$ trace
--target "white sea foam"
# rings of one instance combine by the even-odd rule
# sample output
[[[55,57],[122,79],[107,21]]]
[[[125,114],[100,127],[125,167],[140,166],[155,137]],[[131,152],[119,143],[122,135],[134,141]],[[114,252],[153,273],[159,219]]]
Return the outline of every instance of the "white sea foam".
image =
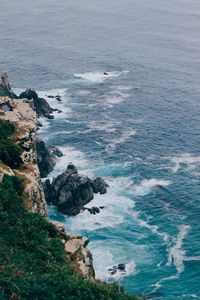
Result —
[[[46,100],[53,109],[58,109],[62,111],[63,112],[59,112],[55,111],[53,114],[55,118],[66,118],[72,111],[70,107],[66,106],[66,104],[68,101],[68,97],[66,93],[67,91],[66,87],[65,89],[55,89],[43,91],[37,91],[39,97],[46,99]],[[58,95],[61,96],[62,102],[60,102],[55,98],[50,98],[46,97],[49,95],[54,96],[54,97]]]
[[[80,90],[76,91],[76,94],[79,96],[87,96],[91,94],[92,92],[88,90]]]
[[[141,181],[139,185],[135,185],[133,189],[133,194],[139,196],[144,196],[150,193],[153,188],[157,186],[161,186],[165,187],[170,185],[172,182],[168,180],[158,179],[153,178],[151,179],[145,179]]]
[[[107,132],[109,133],[110,132],[115,132],[116,130],[115,126],[120,123],[116,122],[107,122],[103,124],[99,124],[99,121],[98,123],[95,121],[93,121],[89,123],[87,127],[92,130],[95,130]]]
[[[104,206],[100,213],[95,215],[90,214],[88,211],[84,211],[80,214],[76,216],[69,219],[70,224],[70,228],[74,231],[79,231],[83,229],[91,231],[95,230],[99,228],[110,227],[114,227],[124,221],[125,214],[129,214],[129,210],[134,207],[135,203],[130,199],[121,195],[122,189],[128,187],[131,183],[130,179],[126,177],[122,177],[114,178],[109,177],[105,178],[106,182],[110,183],[106,194],[102,195],[96,194],[93,200],[89,202],[86,206],[87,208]]]
[[[116,242],[113,240],[108,243],[105,241],[96,241],[92,242],[89,244],[89,248],[91,251],[93,255],[93,261],[95,269],[95,274],[97,279],[109,281],[109,280],[116,281],[126,276],[132,275],[136,273],[136,264],[134,260],[135,259],[128,260],[128,259],[124,250],[123,247],[117,246],[119,247],[111,247],[111,245]],[[125,263],[125,267],[126,271],[125,272],[117,270],[117,272],[113,275],[112,276],[108,270],[114,268],[112,267],[119,264],[120,263]]]
[[[159,227],[155,225],[150,225],[147,221],[141,220],[139,220],[139,225],[142,227],[149,229],[152,233],[157,235],[161,237],[165,243],[166,242],[169,240],[169,238],[168,234],[163,232],[159,232]]]
[[[166,264],[166,266],[170,267],[173,266],[176,268],[176,274],[160,279],[158,282],[152,285],[153,289],[153,292],[155,292],[161,287],[163,282],[169,281],[171,280],[178,279],[181,273],[183,273],[185,268],[184,263],[184,261],[189,260],[190,260],[189,257],[185,257],[185,251],[183,248],[183,242],[189,231],[191,227],[188,225],[181,225],[177,236],[174,240],[174,245],[169,249],[168,260]],[[197,261],[199,257],[197,255]]]
[[[181,168],[181,164],[186,164],[189,171],[194,170],[196,166],[200,164],[200,156],[195,156],[191,154],[187,153],[179,156],[170,158],[171,161],[173,165],[171,168],[172,172],[175,173]]]
[[[186,225],[182,225],[180,228],[179,232],[176,239],[174,241],[174,246],[169,249],[168,261],[166,265],[169,266],[175,265],[178,275],[182,273],[184,270],[184,265],[185,251],[182,247],[184,238],[186,237],[190,228],[190,226]]]
[[[112,153],[116,148],[116,146],[123,143],[131,137],[136,135],[137,133],[137,131],[135,130],[128,130],[124,132],[123,132],[119,138],[117,138],[109,140],[109,144],[107,145],[106,150],[107,152]]]
[[[131,95],[120,90],[115,90],[111,92],[105,97],[105,101],[109,104],[115,104],[120,103],[126,100],[126,99]]]
[[[59,147],[59,148],[62,152],[64,155],[60,158],[59,159],[55,166],[53,171],[49,174],[48,178],[52,179],[60,174],[65,171],[69,163],[74,163],[80,173],[83,172],[84,172],[84,174],[90,176],[88,177],[92,177],[94,176],[91,169],[90,168],[90,162],[88,161],[83,153],[83,152],[77,150],[72,147],[68,146],[61,146],[63,147]]]
[[[129,71],[120,71],[102,72],[99,71],[95,72],[88,72],[84,73],[74,74],[75,77],[84,79],[85,80],[98,83],[101,83],[106,80],[111,79],[115,77],[117,77],[123,74],[125,74]]]
[[[54,98],[50,98],[46,97],[50,95],[53,96],[54,96],[54,97],[58,95],[62,97],[60,98],[66,98],[66,94],[67,88],[63,88],[65,89],[53,89],[42,91],[38,90],[40,91],[37,91],[37,92],[39,96],[39,97],[44,98],[48,100],[49,98],[49,102],[53,102],[58,103],[57,99],[56,101],[56,98],[54,102]]]
[[[162,241],[167,242],[169,240],[169,236],[168,234],[164,232],[160,232],[159,229],[160,228],[156,225],[152,225],[148,223],[149,222],[140,218],[140,212],[136,211],[132,211],[134,212],[131,212],[131,214],[137,222],[141,227],[146,228],[152,232],[154,234],[159,236],[164,240]]]

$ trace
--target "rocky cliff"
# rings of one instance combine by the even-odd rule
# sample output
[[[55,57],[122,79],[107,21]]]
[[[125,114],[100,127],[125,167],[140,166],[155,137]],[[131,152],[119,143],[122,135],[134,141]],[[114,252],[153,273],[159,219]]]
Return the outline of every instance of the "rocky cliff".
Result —
[[[37,120],[36,113],[33,101],[28,99],[12,100],[8,97],[0,97],[0,120],[8,121],[15,126],[15,132],[12,136],[12,140],[22,149],[21,154],[22,163],[20,167],[14,168],[11,167],[2,162],[0,156],[0,182],[2,179],[5,173],[6,174],[19,177],[23,182],[24,186],[23,201],[27,209],[32,212],[37,213],[48,219],[46,202],[39,169],[38,162],[45,160],[41,158],[41,143],[44,150],[44,146],[43,142],[37,140],[36,136],[37,128]],[[84,238],[79,236],[71,236],[65,232],[63,224],[56,222],[54,224],[58,230],[59,236],[65,248],[66,256],[70,261],[69,266],[77,273],[84,275],[86,278],[94,281],[94,271],[92,263],[92,257],[89,251],[86,247],[89,241]]]
[[[46,217],[47,217],[47,211],[45,198],[40,176],[39,170],[37,162],[36,145],[36,141],[37,121],[36,114],[33,108],[33,103],[27,99],[17,100],[11,100],[7,97],[0,97],[0,120],[8,120],[15,125],[16,130],[14,134],[13,139],[23,150],[21,157],[23,162],[22,166],[16,169],[12,169],[9,167],[1,164],[0,169],[0,174],[1,178],[5,172],[16,175],[22,179],[25,185],[24,202],[26,206],[29,210],[33,212],[37,212]]]

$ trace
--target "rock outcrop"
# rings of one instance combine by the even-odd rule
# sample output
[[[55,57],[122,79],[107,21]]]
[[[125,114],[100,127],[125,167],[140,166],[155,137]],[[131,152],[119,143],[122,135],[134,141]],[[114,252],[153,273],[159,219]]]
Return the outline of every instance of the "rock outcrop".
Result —
[[[85,205],[93,199],[95,193],[102,193],[100,194],[106,193],[107,185],[105,181],[101,178],[96,178],[94,181],[85,176],[78,174],[76,167],[72,164],[70,164],[65,172],[53,179],[52,183],[50,183],[50,180],[46,180],[44,184],[44,189],[47,202],[51,203],[57,206],[59,210],[65,214],[70,215],[77,215],[83,209]]]
[[[29,100],[33,100],[35,109],[38,117],[44,116],[45,117],[49,119],[53,119],[54,118],[52,114],[54,111],[54,109],[50,107],[50,106],[47,101],[43,98],[40,98],[37,93],[33,89],[29,88],[28,89],[20,94],[19,97],[21,99],[25,98]]]
[[[12,99],[16,99],[17,97],[17,95],[12,91],[8,76],[7,72],[4,71],[1,75],[1,78],[2,82],[0,84],[0,96],[7,96]]]
[[[66,233],[65,228],[63,224],[59,222],[51,222],[55,225],[59,232],[61,240],[64,245],[66,254],[70,262],[69,267],[73,269],[77,274],[81,274],[82,275],[86,278],[93,281],[95,280],[95,272],[93,266],[93,261],[92,256],[90,252],[87,248],[87,246],[89,242],[89,240],[81,236],[72,236]]]

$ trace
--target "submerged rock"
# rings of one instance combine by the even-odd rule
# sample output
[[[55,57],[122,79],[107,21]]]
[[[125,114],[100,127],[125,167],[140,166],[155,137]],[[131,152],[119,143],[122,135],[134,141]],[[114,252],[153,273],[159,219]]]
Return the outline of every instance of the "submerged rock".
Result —
[[[69,164],[66,171],[60,175],[53,179],[52,183],[47,179],[44,184],[44,189],[47,201],[57,206],[59,210],[65,214],[70,215],[77,215],[80,211],[84,209],[84,206],[93,199],[94,195],[94,191],[93,189],[94,185],[94,181],[85,176],[79,174],[76,168],[73,164]],[[93,208],[93,213],[97,213],[101,210],[98,208]],[[97,191],[97,189],[95,189],[95,194]],[[100,182],[104,182],[103,180]]]

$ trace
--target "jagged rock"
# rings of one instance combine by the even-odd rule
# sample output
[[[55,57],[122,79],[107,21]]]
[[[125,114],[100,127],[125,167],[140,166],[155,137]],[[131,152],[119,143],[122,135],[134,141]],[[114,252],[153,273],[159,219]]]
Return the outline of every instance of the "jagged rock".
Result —
[[[105,194],[107,191],[108,184],[100,177],[97,177],[96,179],[92,181],[92,185],[94,193],[96,193]]]
[[[29,100],[33,99],[36,112],[39,117],[42,116],[46,117],[47,118],[52,119],[54,118],[52,114],[53,112],[53,110],[45,99],[41,98],[39,98],[37,92],[29,88],[28,89],[20,94],[19,96],[20,100],[21,98],[25,98]]]
[[[78,172],[75,166],[71,163],[67,166],[67,172],[72,175],[74,174],[78,174]]]
[[[50,154],[52,157],[58,156],[56,157],[62,157],[63,155],[62,151],[58,149],[58,148],[54,146],[50,146],[49,148]]]
[[[43,178],[47,176],[53,169],[55,165],[55,161],[53,159],[49,150],[45,145],[45,144],[42,140],[38,140],[37,138],[36,142],[37,158],[37,159],[40,172],[41,177]]]
[[[114,266],[113,267],[113,268],[108,269],[108,271],[111,275],[115,275],[117,272],[117,271],[125,273],[126,272],[126,268],[125,264],[119,264]]]
[[[12,91],[10,84],[9,79],[7,72],[4,71],[1,75],[2,83],[0,83],[0,94],[3,94],[0,96],[7,96],[12,99],[16,99],[18,98],[16,94]]]
[[[92,281],[96,280],[95,279],[95,274],[93,266],[93,261],[92,256],[89,250],[86,248],[89,242],[90,241],[86,238],[81,236],[73,236],[68,234],[65,229],[64,224],[54,221],[52,223],[54,224],[59,232],[61,240],[64,245],[65,251],[69,261],[69,267],[71,267],[77,274],[82,275],[86,278]]]
[[[57,206],[59,210],[65,214],[70,215],[76,215],[83,209],[86,204],[92,200],[94,196],[93,185],[93,181],[86,176],[78,174],[76,167],[72,164],[69,164],[66,171],[60,175],[53,179],[52,183],[47,179],[44,184],[44,189],[47,201]],[[94,208],[95,213],[99,213],[99,208]],[[95,192],[102,190],[96,188]],[[106,184],[103,180],[100,181]]]
[[[62,100],[60,95],[56,95],[55,97],[57,100],[57,101],[61,102]]]

